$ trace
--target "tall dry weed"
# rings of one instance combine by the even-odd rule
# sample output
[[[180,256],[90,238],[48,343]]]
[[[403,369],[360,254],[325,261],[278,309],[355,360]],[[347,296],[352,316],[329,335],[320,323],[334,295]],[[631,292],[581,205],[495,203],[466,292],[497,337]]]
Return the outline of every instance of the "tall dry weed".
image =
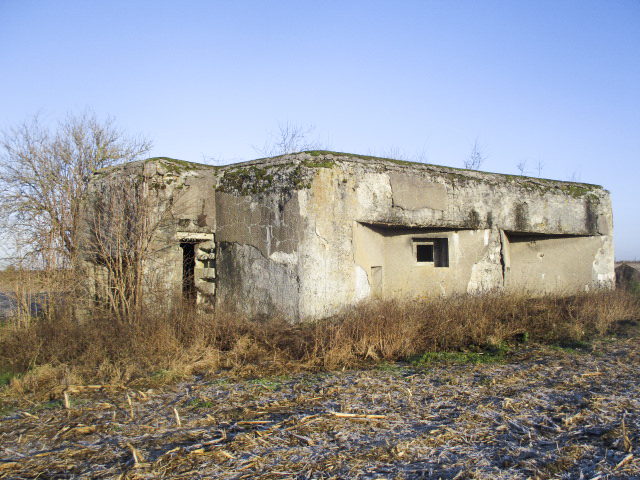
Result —
[[[23,375],[13,381],[13,390],[23,394],[43,394],[52,385],[66,382],[91,383],[126,383],[142,379],[172,379],[197,373],[207,375],[225,370],[234,375],[257,375],[289,372],[302,369],[330,369],[384,360],[393,361],[432,351],[471,349],[493,347],[516,338],[528,338],[534,341],[549,342],[575,341],[609,332],[620,320],[640,320],[640,300],[630,293],[616,291],[577,296],[530,298],[524,295],[502,295],[472,296],[424,301],[378,300],[363,303],[330,318],[315,322],[292,324],[281,318],[254,320],[223,312],[203,313],[191,308],[175,306],[164,311],[144,312],[134,323],[118,322],[106,313],[96,313],[92,319],[77,323],[65,314],[30,322],[24,327],[7,326],[0,328],[0,366]]]

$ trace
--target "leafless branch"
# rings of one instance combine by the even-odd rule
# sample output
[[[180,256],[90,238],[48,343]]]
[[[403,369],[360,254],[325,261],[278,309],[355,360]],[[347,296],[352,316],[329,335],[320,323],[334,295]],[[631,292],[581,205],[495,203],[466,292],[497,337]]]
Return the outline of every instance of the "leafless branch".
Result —
[[[401,147],[394,145],[375,152],[369,150],[368,155],[389,159],[412,162],[419,163],[428,163],[428,156],[425,147],[413,154],[409,154]]]
[[[172,223],[172,213],[169,205],[159,192],[145,177],[124,171],[119,171],[93,184],[87,203],[86,224],[83,231],[83,246],[84,264],[90,271],[87,276],[93,279],[93,297],[116,314],[117,318],[123,321],[133,322],[143,305],[143,295],[148,285],[149,262],[153,259],[153,249],[158,247],[156,240],[164,228]]]
[[[526,175],[527,173],[527,159],[524,159],[515,165],[520,173],[520,175]]]
[[[46,268],[69,267],[77,255],[80,213],[92,173],[100,168],[141,158],[149,152],[152,144],[147,139],[127,136],[110,117],[101,123],[93,111],[87,110],[78,115],[69,114],[53,131],[42,123],[40,115],[36,114],[22,123],[0,132],[0,225],[4,234],[4,241],[21,245],[21,254],[41,263]]]
[[[485,161],[487,156],[484,152],[482,147],[478,139],[476,139],[470,153],[466,158],[464,162],[464,169],[479,170]]]
[[[567,175],[567,180],[571,182],[580,182],[581,180],[581,174],[579,171],[575,170],[571,172],[568,172]]]
[[[312,125],[304,125],[287,122],[278,122],[276,130],[269,132],[269,137],[263,147],[251,146],[260,156],[270,157],[295,153],[312,150],[319,150],[324,148],[318,140],[312,140],[310,137],[316,127]]]

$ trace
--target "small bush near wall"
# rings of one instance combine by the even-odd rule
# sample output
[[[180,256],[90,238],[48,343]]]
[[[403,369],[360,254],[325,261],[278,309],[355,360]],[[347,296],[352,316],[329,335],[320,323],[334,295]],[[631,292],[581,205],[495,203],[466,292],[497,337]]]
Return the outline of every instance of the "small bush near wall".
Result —
[[[0,328],[0,370],[12,373],[4,394],[19,394],[34,398],[47,398],[52,390],[71,384],[124,384],[168,381],[194,374],[213,375],[222,371],[227,375],[248,376],[270,375],[301,370],[318,370],[360,366],[419,357],[428,352],[480,351],[525,341],[566,344],[580,342],[614,332],[620,322],[637,322],[640,318],[640,297],[625,291],[611,291],[571,297],[549,297],[533,299],[516,295],[501,295],[425,301],[372,301],[346,310],[340,315],[313,323],[290,324],[283,319],[255,321],[224,313],[207,314],[186,308],[161,313],[147,312],[132,324],[116,322],[106,314],[97,314],[89,321],[76,323],[63,316],[33,321],[22,327],[7,325]]]

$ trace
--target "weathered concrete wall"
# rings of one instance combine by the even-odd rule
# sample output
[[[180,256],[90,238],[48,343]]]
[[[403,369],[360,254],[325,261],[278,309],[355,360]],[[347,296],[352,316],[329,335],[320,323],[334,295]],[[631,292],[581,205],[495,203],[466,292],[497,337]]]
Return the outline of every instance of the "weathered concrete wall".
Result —
[[[312,152],[213,168],[166,160],[143,163],[144,175],[170,203],[175,224],[160,236],[168,252],[155,259],[168,266],[163,280],[178,291],[183,281],[181,240],[199,234],[215,235],[216,252],[203,254],[203,267],[215,272],[215,301],[218,306],[255,315],[282,314],[292,320],[328,316],[371,295],[413,297],[483,292],[505,288],[545,292],[573,291],[612,286],[614,278],[611,204],[608,193],[598,186],[485,173],[326,152]],[[418,244],[447,246],[447,266],[416,259]],[[535,235],[535,245],[522,239]]]
[[[384,166],[374,178],[360,177],[356,172],[367,168],[354,168],[354,173],[361,179],[357,188],[368,189],[368,184],[376,184],[385,194],[373,198],[359,195],[363,220],[373,224],[406,225],[425,225],[443,227],[480,229],[491,228],[495,225],[507,231],[532,232],[550,234],[571,234],[586,235],[607,234],[611,232],[611,212],[609,196],[604,190],[594,186],[475,172],[471,171],[462,173],[456,170],[430,166],[405,167],[390,165]],[[372,206],[372,202],[384,204]]]
[[[315,318],[329,315],[361,299],[360,292],[356,291],[354,282],[357,275],[362,279],[361,272],[357,271],[353,259],[353,228],[352,224],[357,205],[357,198],[353,195],[349,181],[338,168],[318,168],[310,188],[299,192],[300,213],[305,218],[303,239],[300,244],[300,313],[302,318],[309,317]]]
[[[513,271],[507,272],[513,286],[545,276],[544,291],[558,292],[611,286],[613,279],[613,253],[611,208],[608,193],[597,186],[462,171],[441,167],[408,165],[351,158],[344,162],[338,157],[326,156],[323,161],[334,160],[333,165],[318,169],[310,188],[299,192],[301,215],[306,218],[304,238],[300,245],[300,313],[302,317],[327,315],[378,291],[387,296],[422,296],[435,294],[476,293],[504,287],[506,268],[503,260],[509,256],[510,245],[503,231],[568,236],[549,243],[572,252],[566,262],[547,262],[534,271],[520,269],[519,280]],[[421,237],[448,238],[450,265],[446,268],[416,264],[412,247],[412,238]],[[516,268],[520,268],[522,255],[516,246]],[[568,264],[581,264],[578,272],[567,270]]]
[[[248,244],[230,243],[223,242],[219,244],[217,266],[219,282],[216,294],[216,304],[229,311],[240,312],[250,316],[262,315],[269,316],[281,316],[290,321],[294,321],[299,318],[298,302],[299,298],[299,288],[296,263],[276,261],[265,257],[257,247]]]
[[[246,243],[254,246],[267,258],[274,256],[275,261],[284,256],[296,253],[301,237],[301,221],[296,192],[284,203],[280,197],[265,194],[256,199],[248,195],[238,196],[219,191],[216,194],[217,212],[217,234],[219,242],[227,242]]]
[[[195,249],[195,263],[193,272],[197,303],[204,303],[215,294],[215,250],[212,241],[214,237],[216,216],[215,188],[217,181],[216,170],[208,166],[168,159],[153,159],[144,162],[144,175],[167,204],[168,214],[148,256],[148,265],[145,281],[155,283],[146,289],[150,292],[159,292],[159,297],[181,298],[183,294],[183,265],[184,253],[181,247],[185,242],[193,244]]]
[[[606,252],[612,250],[609,236],[563,237],[521,236],[508,236],[510,256],[506,268],[506,285],[511,290],[538,293],[571,293],[588,291],[611,279],[608,265]]]
[[[410,229],[369,226],[356,223],[354,235],[355,263],[369,274],[372,292],[376,291],[384,297],[412,297],[417,298],[466,293],[476,293],[502,287],[502,267],[500,261],[500,240],[497,232],[490,230],[437,230],[420,228]],[[438,267],[435,262],[416,262],[415,244],[434,239],[447,240],[449,263],[447,267]],[[383,281],[381,286],[377,285],[371,270]],[[365,290],[366,286],[356,286]]]
[[[299,193],[310,185],[314,170],[287,159],[271,159],[266,162],[251,162],[224,167],[219,173],[216,194],[216,227],[218,247],[217,267],[218,275],[216,302],[217,307],[243,312],[252,315],[268,315],[281,314],[293,321],[300,319],[300,255],[306,219],[302,216],[299,201]]]
[[[298,319],[299,286],[298,281],[298,250],[302,235],[303,219],[300,215],[297,194],[293,193],[285,202],[282,196],[275,194],[263,194],[255,198],[249,195],[236,196],[220,191],[216,193],[217,204],[217,241],[219,245],[217,263],[218,281],[217,304],[227,309],[253,314],[281,313],[292,319]]]
[[[182,296],[183,273],[183,253],[179,243],[186,241],[201,242],[213,238],[215,227],[215,186],[217,179],[215,170],[210,167],[166,158],[156,158],[109,168],[97,172],[92,181],[92,189],[100,189],[101,184],[118,185],[119,179],[127,178],[142,188],[146,195],[131,209],[136,215],[145,215],[147,234],[151,240],[144,253],[144,269],[143,282],[146,301],[153,305],[159,302],[165,304]],[[93,296],[103,296],[109,284],[108,271],[104,267],[87,265],[93,279],[88,285]],[[203,274],[211,272],[203,269],[204,262],[198,261],[200,267],[195,273],[203,294],[212,294],[214,289],[213,282],[203,280]],[[91,242],[88,238],[84,247],[90,258]]]

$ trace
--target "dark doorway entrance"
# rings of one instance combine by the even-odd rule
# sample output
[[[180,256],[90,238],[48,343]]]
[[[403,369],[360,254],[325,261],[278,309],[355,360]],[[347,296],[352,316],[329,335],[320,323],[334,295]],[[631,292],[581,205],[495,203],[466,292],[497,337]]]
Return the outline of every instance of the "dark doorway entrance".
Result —
[[[195,284],[195,248],[196,244],[192,242],[184,242],[180,244],[183,254],[182,288],[183,298],[188,301],[195,302],[197,295]]]

